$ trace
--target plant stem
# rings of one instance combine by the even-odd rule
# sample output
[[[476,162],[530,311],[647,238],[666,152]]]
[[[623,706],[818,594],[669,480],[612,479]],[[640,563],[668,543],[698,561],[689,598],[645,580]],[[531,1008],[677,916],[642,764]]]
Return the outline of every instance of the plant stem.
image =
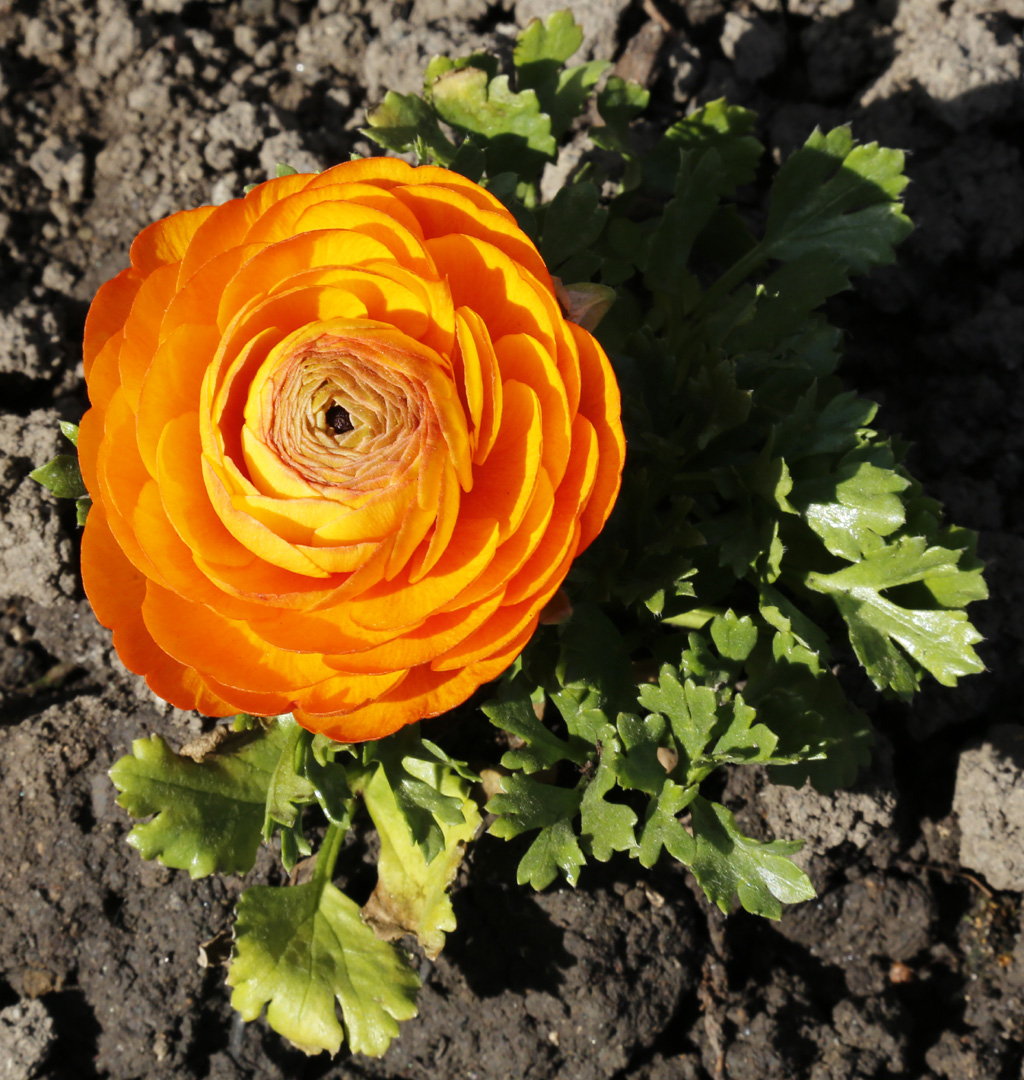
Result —
[[[319,891],[332,880],[334,869],[347,829],[339,825],[329,824],[321,846],[317,854],[316,863],[312,880]]]
[[[752,273],[758,267],[768,259],[770,253],[762,241],[734,263],[704,294],[697,305],[686,317],[686,321],[691,324],[698,322]]]

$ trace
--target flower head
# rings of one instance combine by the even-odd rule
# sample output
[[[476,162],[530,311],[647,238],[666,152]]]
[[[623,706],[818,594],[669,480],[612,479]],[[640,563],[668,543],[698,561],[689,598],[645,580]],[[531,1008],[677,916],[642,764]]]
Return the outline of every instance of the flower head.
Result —
[[[91,404],[78,436],[83,477],[94,500],[83,538],[83,577],[87,594],[125,664],[172,704],[213,715],[294,713],[301,724],[345,742],[376,737],[459,704],[516,658],[576,557],[601,530],[617,495],[624,454],[617,388],[607,358],[590,334],[562,316],[550,277],[534,246],[494,196],[453,172],[381,158],[344,163],[321,174],[282,176],[225,205],[178,213],[145,229],[131,247],[131,267],[99,289],[85,327],[85,366]]]

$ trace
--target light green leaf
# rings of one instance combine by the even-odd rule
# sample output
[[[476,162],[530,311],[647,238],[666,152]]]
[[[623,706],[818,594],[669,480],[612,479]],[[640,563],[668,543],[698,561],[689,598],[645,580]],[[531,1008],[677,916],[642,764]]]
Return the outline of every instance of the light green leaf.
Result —
[[[788,857],[802,848],[802,842],[776,841],[763,843],[744,836],[740,831],[732,813],[722,806],[697,796],[689,803],[695,844],[694,856],[689,866],[707,897],[724,912],[729,912],[734,894],[738,895],[743,908],[752,913],[775,919],[781,918],[781,903],[794,903],[814,898],[816,893],[808,877]]]
[[[363,789],[363,797],[380,839],[381,848],[377,863],[378,883],[363,913],[379,935],[390,940],[412,932],[428,957],[435,959],[444,946],[445,933],[455,929],[456,921],[447,890],[462,861],[465,845],[474,838],[481,822],[477,806],[469,796],[469,784],[451,769],[442,776],[440,791],[446,796],[460,800],[463,821],[455,825],[442,824],[444,850],[428,863],[421,848],[413,841],[406,817],[399,808],[384,770],[379,768]]]
[[[77,448],[79,429],[79,425],[72,422],[61,420],[58,424],[63,435]]]
[[[517,87],[520,91],[530,89],[536,92],[542,110],[552,118],[552,135],[559,139],[583,107],[594,85],[610,64],[604,61],[595,61],[567,69],[562,66],[579,48],[584,35],[568,10],[552,13],[544,22],[534,18],[518,37],[513,57],[517,72]]]
[[[514,51],[514,62],[519,71],[520,85],[533,86],[531,65],[545,62],[564,63],[578,50],[583,40],[583,31],[576,23],[570,10],[553,12],[545,21],[535,18],[531,19],[527,26],[519,33]]]
[[[233,988],[232,1005],[247,1022],[256,1019],[266,1005],[269,1026],[306,1053],[337,1053],[346,1038],[351,1051],[381,1057],[399,1031],[398,1021],[414,1017],[419,979],[392,945],[379,940],[361,918],[358,906],[332,884],[315,881],[289,888],[254,886],[246,890],[238,903],[234,950],[227,981]],[[342,1021],[338,1019],[335,1000],[341,1005]]]
[[[379,764],[384,771],[399,808],[404,815],[413,839],[429,864],[444,848],[444,826],[455,827],[464,823],[460,799],[442,792],[442,779],[452,767],[452,761],[421,739],[418,725],[409,725],[384,739],[365,744],[363,748],[364,764],[369,767]]]
[[[132,754],[119,759],[109,773],[120,794],[117,801],[132,817],[155,816],[151,822],[135,825],[126,839],[146,860],[155,858],[171,868],[188,870],[193,879],[215,873],[243,873],[252,868],[262,836],[268,788],[283,751],[290,745],[288,729],[278,724],[265,730],[238,735],[199,762],[176,754],[159,735],[133,741]]]
[[[44,465],[30,472],[29,476],[52,492],[56,497],[78,499],[89,495],[82,479],[77,456],[65,454],[60,454]]]
[[[515,171],[521,179],[528,180],[538,176],[546,160],[555,156],[556,142],[551,133],[551,119],[541,111],[535,91],[527,90],[517,94],[510,90],[507,75],[489,79],[487,72],[474,66],[444,73],[431,84],[431,100],[437,112],[445,122],[460,130],[479,136],[485,143],[489,173],[493,175],[508,170]]]
[[[973,583],[979,580],[976,569],[960,570],[960,552],[938,547],[927,547],[924,538],[908,536],[833,574],[809,573],[805,582],[811,589],[832,596],[849,629],[851,641],[859,659],[876,684],[909,698],[917,688],[920,676],[917,665],[931,673],[942,685],[955,685],[960,676],[985,670],[972,646],[982,640],[964,612],[956,610],[908,608],[882,594],[887,590],[917,582],[943,589],[942,579],[949,579],[954,590],[958,576],[965,573]]]

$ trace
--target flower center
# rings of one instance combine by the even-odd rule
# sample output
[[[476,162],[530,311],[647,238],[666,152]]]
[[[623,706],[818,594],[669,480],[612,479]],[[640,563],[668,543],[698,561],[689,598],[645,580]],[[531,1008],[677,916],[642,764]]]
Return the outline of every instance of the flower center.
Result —
[[[355,429],[349,413],[344,407],[336,403],[326,410],[325,417],[327,425],[331,428],[336,435],[341,435]]]

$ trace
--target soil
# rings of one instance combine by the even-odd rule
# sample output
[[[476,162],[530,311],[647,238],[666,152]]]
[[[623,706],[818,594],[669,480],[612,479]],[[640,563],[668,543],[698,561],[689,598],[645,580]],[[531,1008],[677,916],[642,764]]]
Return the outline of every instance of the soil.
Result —
[[[831,312],[849,332],[847,379],[882,403],[881,423],[913,442],[911,467],[958,523],[980,530],[993,598],[976,610],[988,672],[952,690],[930,686],[912,708],[864,696],[880,734],[873,766],[853,790],[830,797],[766,787],[756,774],[731,780],[728,795],[748,830],[810,838],[802,857],[821,895],[771,923],[711,909],[679,867],[643,872],[627,860],[585,871],[580,887],[532,894],[514,886],[515,845],[480,841],[454,894],[459,926],[437,963],[423,962],[420,1011],[383,1059],[302,1057],[261,1023],[245,1026],[233,1016],[215,947],[244,881],[199,880],[143,862],[122,842],[128,827],[105,773],[135,738],[157,730],[178,745],[200,733],[202,721],[167,707],[122,668],[83,598],[77,578],[73,508],[53,502],[26,474],[58,449],[57,418],[77,420],[85,406],[79,349],[85,310],[96,287],[125,264],[130,240],[143,225],[176,209],[229,198],[282,161],[309,170],[370,150],[357,129],[385,88],[413,89],[429,56],[509,43],[529,15],[566,4],[513,0],[0,0],[0,733],[0,1080],[331,1077],[808,1080],[1019,1080],[1024,1054],[1024,739],[1019,725],[1024,635],[1024,364],[1024,80],[1024,0],[567,0],[588,31],[586,48],[651,86],[653,122],[663,124],[694,103],[723,95],[760,111],[760,136],[780,157],[818,126],[852,121],[856,136],[909,150],[907,206],[918,226],[896,266],[863,282]],[[249,879],[266,880],[274,862],[265,851]]]

